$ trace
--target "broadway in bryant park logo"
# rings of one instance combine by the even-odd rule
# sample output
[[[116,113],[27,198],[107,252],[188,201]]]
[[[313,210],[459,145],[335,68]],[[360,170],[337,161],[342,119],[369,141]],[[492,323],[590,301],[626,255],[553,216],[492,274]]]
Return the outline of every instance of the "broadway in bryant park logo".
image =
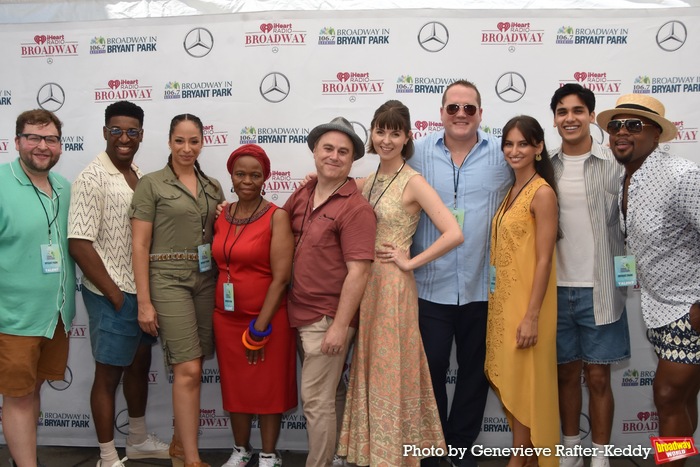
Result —
[[[432,77],[419,76],[413,77],[407,74],[405,75],[400,75],[396,81],[396,93],[412,93],[419,94],[423,93],[428,94],[443,94],[447,86],[463,78],[454,78]]]
[[[34,57],[38,58],[45,57],[70,56],[78,56],[78,45],[77,41],[67,41],[64,35],[51,35],[42,34],[33,36],[33,42],[20,43],[21,51],[21,57],[24,58]]]
[[[12,105],[11,99],[12,97],[12,91],[10,90],[6,90],[0,89],[0,105],[4,105],[7,106]]]
[[[648,75],[640,75],[635,78],[633,86],[633,92],[641,94],[685,93],[700,93],[700,75],[670,76],[661,76],[651,77]]]
[[[372,45],[389,44],[390,28],[335,28],[331,26],[322,28],[319,32],[318,45]]]
[[[629,32],[628,28],[599,28],[601,27],[589,28],[584,27],[576,28],[569,26],[562,26],[557,30],[556,37],[556,44],[561,45],[581,44],[588,45],[626,45]]]
[[[114,37],[95,36],[90,41],[89,50],[90,54],[107,54],[122,53],[145,52],[157,52],[157,36],[136,36]]]
[[[164,99],[197,99],[217,97],[232,97],[232,93],[233,81],[203,82],[189,82],[169,81],[164,85]]]
[[[650,439],[652,447],[654,450],[654,456],[656,464],[666,463],[694,456],[698,454],[698,450],[692,437],[660,437],[652,436]]]

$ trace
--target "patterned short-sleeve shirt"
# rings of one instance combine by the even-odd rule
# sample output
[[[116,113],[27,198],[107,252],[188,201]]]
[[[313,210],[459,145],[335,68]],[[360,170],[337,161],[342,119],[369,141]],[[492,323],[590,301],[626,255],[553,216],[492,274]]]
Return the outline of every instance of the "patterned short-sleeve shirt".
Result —
[[[649,328],[657,328],[669,324],[688,313],[690,306],[700,298],[700,167],[693,162],[661,152],[657,148],[632,175],[628,190],[627,213],[626,218],[621,214],[620,222],[627,235],[627,245],[636,258],[638,277],[641,287],[642,311],[645,322]]]

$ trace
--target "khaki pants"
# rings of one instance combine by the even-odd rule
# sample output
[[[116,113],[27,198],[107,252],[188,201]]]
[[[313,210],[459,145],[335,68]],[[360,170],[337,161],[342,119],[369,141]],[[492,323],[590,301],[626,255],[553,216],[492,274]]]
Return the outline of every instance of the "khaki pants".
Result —
[[[339,384],[346,360],[347,352],[356,332],[355,328],[349,328],[344,353],[332,356],[321,353],[321,345],[326,331],[333,321],[331,317],[324,317],[318,322],[298,328],[299,340],[299,350],[302,359],[301,382],[301,399],[306,422],[309,451],[305,467],[327,467],[331,465],[336,450],[337,436],[342,418],[345,399],[345,383]]]

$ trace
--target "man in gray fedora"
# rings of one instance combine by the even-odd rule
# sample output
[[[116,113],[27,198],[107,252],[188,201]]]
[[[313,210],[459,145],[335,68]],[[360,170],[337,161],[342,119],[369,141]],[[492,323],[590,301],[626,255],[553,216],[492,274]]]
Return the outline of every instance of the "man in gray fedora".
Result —
[[[353,163],[364,155],[364,144],[344,117],[337,117],[328,123],[317,126],[308,135],[308,146],[313,152],[317,178],[299,188],[287,201],[284,208],[290,215],[295,241],[295,249],[292,280],[288,296],[288,312],[290,324],[298,330],[302,358],[301,395],[309,442],[309,451],[306,467],[329,467],[333,461],[337,439],[338,422],[342,417],[342,408],[336,408],[336,395],[347,353],[357,327],[359,305],[366,285],[374,255],[376,231],[376,220],[374,212],[357,187],[355,181],[348,177]]]

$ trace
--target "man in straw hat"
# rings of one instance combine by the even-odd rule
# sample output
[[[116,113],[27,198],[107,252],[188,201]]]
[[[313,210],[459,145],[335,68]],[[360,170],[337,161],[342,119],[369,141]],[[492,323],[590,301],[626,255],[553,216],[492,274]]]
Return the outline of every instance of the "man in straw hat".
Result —
[[[344,117],[337,117],[328,123],[317,126],[308,134],[307,143],[313,154],[317,177],[298,189],[285,204],[284,209],[290,214],[295,241],[295,250],[292,279],[288,296],[288,315],[291,326],[298,329],[302,357],[301,396],[307,427],[309,450],[306,467],[328,467],[332,463],[336,447],[338,426],[342,416],[342,406],[336,409],[336,394],[348,350],[357,326],[357,311],[366,285],[375,248],[376,222],[374,211],[358,189],[353,178],[348,178],[353,162],[364,156],[364,144]]]
[[[654,400],[659,416],[659,431],[661,436],[692,436],[697,426],[697,395],[700,388],[700,256],[700,168],[690,161],[659,151],[658,143],[672,141],[678,132],[674,123],[665,118],[665,106],[653,97],[629,93],[619,98],[614,109],[603,111],[597,117],[598,124],[610,134],[609,143],[614,156],[624,167],[620,204],[622,212],[621,222],[629,256],[616,258],[616,270],[618,278],[630,277],[636,267],[641,288],[642,311],[650,340],[659,359],[653,388]]]

